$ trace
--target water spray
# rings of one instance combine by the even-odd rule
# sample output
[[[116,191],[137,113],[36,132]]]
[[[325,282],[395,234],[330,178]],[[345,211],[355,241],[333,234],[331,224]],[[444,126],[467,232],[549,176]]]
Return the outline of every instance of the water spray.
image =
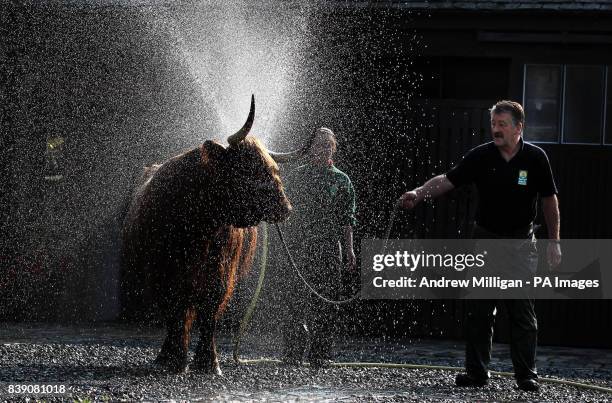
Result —
[[[241,340],[245,333],[255,310],[264,283],[267,264],[267,258],[269,247],[268,225],[264,222],[262,226],[263,242],[260,266],[260,272],[256,289],[245,314],[241,321],[238,333],[234,338],[233,359],[238,364],[278,365],[284,362],[278,359],[241,359],[239,352]],[[370,362],[332,362],[329,366],[340,368],[379,368],[402,369],[421,369],[460,372],[465,371],[463,367],[424,364],[396,363]],[[359,293],[346,300],[339,301],[329,300],[315,291],[308,283],[299,271],[287,246],[280,228],[276,223],[277,231],[289,259],[299,277],[309,289],[319,298],[326,302],[338,305],[354,301],[358,298]],[[539,382],[569,386],[582,389],[599,391],[612,394],[612,388],[590,384],[554,378],[538,378]],[[400,205],[399,201],[394,205],[385,234],[385,242],[383,248],[383,253],[386,248],[395,218]],[[491,375],[513,378],[515,373],[503,371],[490,371]],[[304,366],[311,366],[307,363],[303,363]]]

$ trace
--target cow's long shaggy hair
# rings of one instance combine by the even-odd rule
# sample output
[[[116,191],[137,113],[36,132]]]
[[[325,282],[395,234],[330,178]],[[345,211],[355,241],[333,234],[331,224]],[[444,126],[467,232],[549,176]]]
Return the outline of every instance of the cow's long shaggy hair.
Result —
[[[237,228],[227,225],[220,230],[214,242],[205,242],[204,249],[204,254],[217,253],[220,258],[219,264],[221,281],[224,287],[224,295],[213,319],[219,320],[224,312],[232,296],[236,281],[240,277],[248,273],[254,259],[257,243],[257,227],[243,228]],[[197,309],[191,305],[186,313],[182,338],[182,343],[185,349],[189,347],[191,328],[197,316]],[[207,273],[202,271],[203,267],[196,267],[193,276],[195,280],[192,285],[195,289],[205,290],[206,283],[209,279]],[[213,251],[216,245],[222,245],[219,251]]]
[[[225,285],[225,294],[222,302],[216,314],[216,319],[220,318],[231,298],[237,277],[241,276],[247,273],[252,264],[257,244],[257,227],[244,228],[224,227],[224,233],[225,241],[220,243],[225,246],[221,252],[222,261],[221,266],[221,272],[222,280]]]

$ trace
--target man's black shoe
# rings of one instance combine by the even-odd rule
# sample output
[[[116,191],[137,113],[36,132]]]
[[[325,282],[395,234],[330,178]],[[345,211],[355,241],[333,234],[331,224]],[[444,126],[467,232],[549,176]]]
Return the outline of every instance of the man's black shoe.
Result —
[[[489,379],[483,378],[474,378],[466,374],[458,374],[455,379],[455,385],[459,387],[481,387],[487,385]]]
[[[517,384],[518,388],[524,391],[529,392],[537,392],[540,390],[540,386],[536,379],[523,379],[521,380],[517,380]]]

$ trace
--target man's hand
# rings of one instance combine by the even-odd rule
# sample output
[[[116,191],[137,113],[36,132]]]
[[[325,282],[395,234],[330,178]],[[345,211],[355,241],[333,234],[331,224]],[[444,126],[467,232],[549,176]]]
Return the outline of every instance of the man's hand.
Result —
[[[403,194],[399,200],[400,207],[407,209],[412,209],[420,202],[424,200],[434,199],[453,189],[454,185],[448,179],[445,174],[442,174],[434,177],[427,181],[422,187],[418,187],[412,190]]]
[[[560,216],[558,202],[556,195],[554,193],[552,196],[544,197],[542,199],[542,207],[547,228],[548,228],[548,237],[550,241],[547,246],[547,261],[551,270],[558,266],[560,264],[562,255],[560,245],[556,240],[560,239]]]
[[[416,190],[412,190],[403,194],[400,198],[399,203],[401,208],[408,209],[408,210],[414,208],[418,203],[417,198],[417,194]]]
[[[562,255],[560,244],[556,242],[548,242],[547,249],[547,261],[551,270],[557,267],[561,263]]]

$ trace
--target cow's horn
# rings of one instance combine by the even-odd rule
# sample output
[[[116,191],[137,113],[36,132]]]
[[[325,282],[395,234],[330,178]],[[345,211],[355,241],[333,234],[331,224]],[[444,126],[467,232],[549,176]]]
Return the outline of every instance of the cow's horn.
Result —
[[[306,154],[311,147],[314,140],[316,136],[316,129],[312,134],[309,140],[304,147],[299,150],[295,150],[290,152],[281,153],[268,150],[268,152],[275,162],[280,163],[284,163],[293,161],[298,159]]]
[[[228,143],[235,146],[239,143],[244,140],[244,139],[248,134],[252,126],[254,119],[255,108],[255,104],[254,95],[252,95],[251,102],[250,111],[247,119],[242,128],[232,135],[227,138]]]

